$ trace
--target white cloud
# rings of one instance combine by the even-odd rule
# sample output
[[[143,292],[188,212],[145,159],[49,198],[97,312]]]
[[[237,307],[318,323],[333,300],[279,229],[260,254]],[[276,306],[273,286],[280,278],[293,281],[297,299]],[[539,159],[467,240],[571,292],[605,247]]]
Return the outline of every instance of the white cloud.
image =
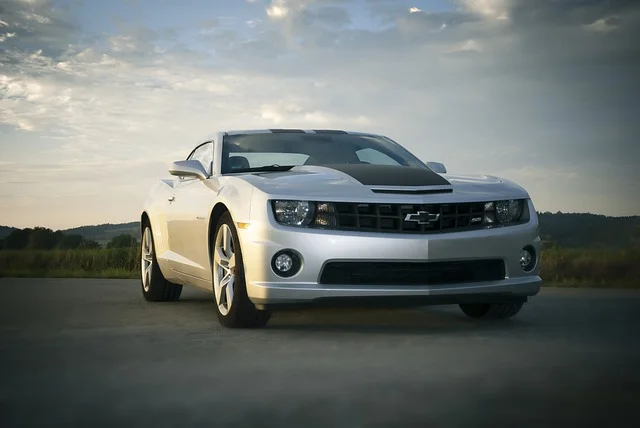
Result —
[[[51,22],[51,19],[47,17],[33,12],[25,11],[21,11],[21,16],[28,21],[33,21],[40,24],[47,24]]]
[[[482,47],[481,43],[476,40],[472,39],[468,39],[461,43],[455,45],[449,52],[482,52]]]
[[[14,32],[8,32],[4,34],[0,34],[0,42],[3,42],[16,36],[16,33]]]
[[[418,13],[423,11],[420,8],[416,7],[411,7],[410,9],[409,7],[409,12],[412,13]]]
[[[288,127],[311,128],[317,126],[324,127],[328,126],[333,127],[351,128],[355,126],[366,126],[372,123],[371,119],[363,115],[359,115],[348,117],[342,116],[332,112],[315,109],[311,106],[305,107],[298,103],[290,101],[262,105],[261,108],[260,118],[264,120],[267,125],[280,125],[287,124]]]
[[[109,39],[110,43],[112,52],[133,52],[137,51],[137,46],[134,40],[129,36],[114,36]]]
[[[276,0],[267,7],[266,11],[269,17],[277,19],[286,17],[290,12],[290,11],[284,0]]]
[[[509,9],[510,0],[461,0],[464,6],[471,11],[487,18],[499,20],[505,20],[509,19],[508,13]]]
[[[600,33],[607,33],[615,30],[619,27],[611,22],[612,18],[615,19],[616,17],[608,17],[606,18],[602,18],[598,19],[590,24],[584,25],[584,28],[589,31]]]

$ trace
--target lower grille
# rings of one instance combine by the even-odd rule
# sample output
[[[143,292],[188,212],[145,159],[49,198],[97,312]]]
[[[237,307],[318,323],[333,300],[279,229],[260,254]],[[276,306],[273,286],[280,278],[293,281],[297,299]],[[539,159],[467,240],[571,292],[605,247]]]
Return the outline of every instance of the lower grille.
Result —
[[[503,260],[497,259],[482,260],[435,262],[330,262],[325,265],[320,278],[320,284],[365,285],[430,285],[501,280],[505,278],[505,266]]]

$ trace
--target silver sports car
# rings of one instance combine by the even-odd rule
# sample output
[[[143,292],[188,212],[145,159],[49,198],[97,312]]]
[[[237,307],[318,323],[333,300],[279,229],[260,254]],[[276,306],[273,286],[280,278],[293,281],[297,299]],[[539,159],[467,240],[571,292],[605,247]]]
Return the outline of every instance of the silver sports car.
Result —
[[[273,310],[310,305],[395,305],[458,304],[464,313],[473,318],[508,318],[518,313],[528,297],[538,294],[541,282],[538,269],[541,244],[535,208],[526,190],[511,181],[491,176],[448,175],[442,163],[424,163],[392,139],[381,135],[333,130],[270,129],[221,132],[195,148],[184,160],[173,162],[169,171],[173,178],[160,180],[151,190],[141,215],[142,269],[142,291],[146,301],[177,301],[185,284],[213,292],[218,319],[226,327],[264,327]]]

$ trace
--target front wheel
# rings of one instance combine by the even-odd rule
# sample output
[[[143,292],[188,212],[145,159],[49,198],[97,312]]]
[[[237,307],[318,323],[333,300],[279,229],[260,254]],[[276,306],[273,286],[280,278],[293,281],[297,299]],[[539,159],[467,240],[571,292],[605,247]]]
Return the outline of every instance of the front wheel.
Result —
[[[182,285],[172,283],[165,278],[160,269],[157,261],[152,231],[150,225],[144,223],[141,242],[141,285],[144,298],[148,301],[174,301],[179,299],[182,289]]]
[[[212,265],[212,279],[216,305],[217,316],[223,326],[233,328],[250,328],[266,326],[270,318],[270,312],[258,310],[250,300],[247,295],[242,255],[238,236],[230,214],[226,212],[220,219],[217,226],[213,243],[212,254],[213,258]]]
[[[507,319],[512,317],[519,313],[524,303],[522,302],[518,302],[516,303],[472,304],[461,304],[459,305],[462,311],[468,316],[472,318],[493,319]]]

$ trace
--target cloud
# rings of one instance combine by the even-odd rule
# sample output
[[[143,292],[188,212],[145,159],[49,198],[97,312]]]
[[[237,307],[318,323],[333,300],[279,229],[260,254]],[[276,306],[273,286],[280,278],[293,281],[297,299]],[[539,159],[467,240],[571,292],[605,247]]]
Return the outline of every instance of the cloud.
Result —
[[[471,11],[480,15],[486,18],[500,20],[505,20],[509,19],[509,8],[511,4],[510,0],[463,0],[462,2],[465,7]]]
[[[455,53],[456,52],[482,52],[482,45],[477,41],[473,39],[469,39],[465,41],[454,46],[449,52]]]
[[[83,221],[91,223],[96,211],[131,220],[153,181],[166,175],[166,163],[185,156],[193,146],[215,130],[273,127],[332,127],[387,133],[423,159],[444,161],[451,172],[501,174],[531,188],[540,209],[580,211],[583,205],[600,212],[640,212],[639,202],[626,200],[639,176],[635,166],[640,162],[638,104],[629,94],[640,93],[640,85],[633,72],[639,65],[640,6],[633,2],[560,2],[551,0],[459,1],[454,10],[408,12],[409,4],[393,1],[365,3],[276,0],[267,5],[245,5],[247,13],[232,17],[200,13],[191,20],[201,24],[167,33],[143,20],[111,31],[88,34],[50,1],[3,3],[0,54],[0,151],[15,172],[2,172],[2,179],[17,182],[3,191],[23,205],[4,204],[0,224],[16,219],[38,222],[33,210],[40,200],[46,200],[50,221],[66,219],[73,194],[92,192],[93,207],[82,208]],[[61,168],[45,168],[34,174],[34,154]],[[120,216],[112,206],[123,193],[127,204]],[[594,187],[612,194],[591,204]],[[60,203],[51,196],[64,187],[68,193]],[[594,171],[610,181],[602,188]],[[23,185],[30,177],[46,186]],[[544,189],[541,183],[553,184],[553,191]]]
[[[601,33],[605,33],[616,30],[618,26],[619,21],[618,17],[612,16],[611,17],[603,18],[598,19],[591,23],[583,26],[589,31]]]
[[[47,0],[35,0],[31,1],[17,0],[2,3],[0,7],[2,14],[2,19],[0,23],[0,28],[6,32],[2,47],[9,50],[18,47],[32,49],[41,49],[47,54],[58,54],[67,48],[69,44],[73,42],[72,33],[76,28],[70,21],[64,11],[56,8]],[[11,38],[6,37],[7,32],[13,34]]]
[[[286,7],[284,3],[280,4],[274,3],[267,8],[267,15],[273,18],[281,18],[285,17],[289,14],[289,10],[288,7]]]
[[[305,107],[297,103],[305,100],[289,101],[261,105],[260,118],[266,121],[268,127],[287,124],[287,127],[299,127],[295,125],[299,123],[301,128],[310,127],[330,127],[347,128],[362,127],[371,125],[372,120],[364,115],[360,115],[352,117],[346,117],[340,116],[332,112],[315,109],[311,106]],[[310,104],[307,99],[307,104]]]

